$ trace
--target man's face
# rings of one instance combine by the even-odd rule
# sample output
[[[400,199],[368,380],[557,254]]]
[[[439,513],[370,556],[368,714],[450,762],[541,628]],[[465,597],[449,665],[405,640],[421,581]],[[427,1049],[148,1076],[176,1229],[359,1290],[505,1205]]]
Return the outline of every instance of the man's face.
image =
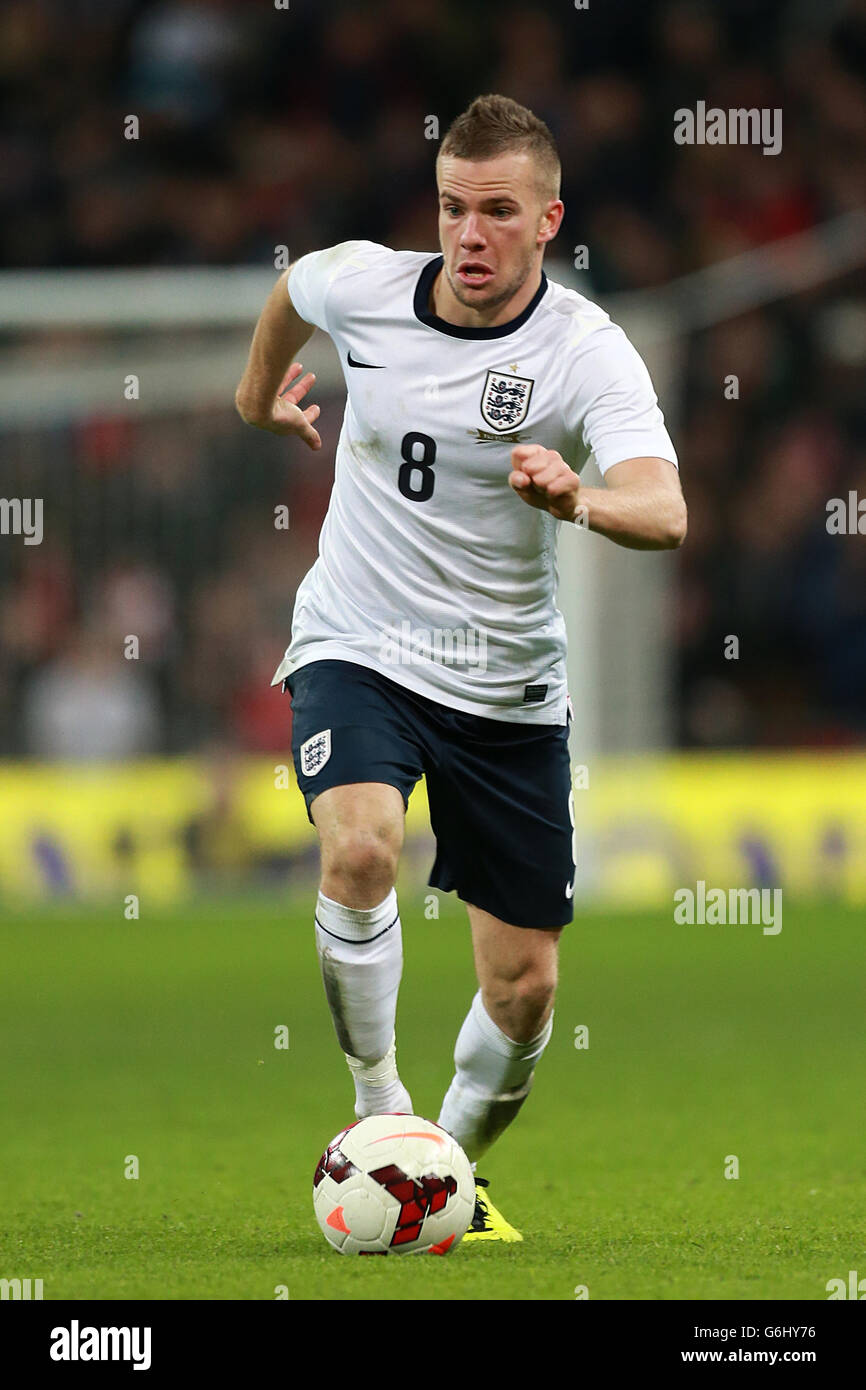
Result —
[[[543,201],[537,185],[533,158],[525,152],[508,152],[484,161],[471,161],[446,155],[439,160],[439,233],[445,274],[454,297],[467,308],[489,312],[508,302],[520,289],[539,264],[544,245],[557,233],[562,214],[562,203],[556,200]]]

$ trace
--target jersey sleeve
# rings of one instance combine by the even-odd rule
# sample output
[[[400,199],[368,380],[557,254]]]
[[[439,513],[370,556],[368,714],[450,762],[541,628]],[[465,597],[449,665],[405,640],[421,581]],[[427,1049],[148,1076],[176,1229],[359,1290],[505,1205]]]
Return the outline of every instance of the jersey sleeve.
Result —
[[[335,325],[332,321],[331,291],[334,281],[349,267],[363,268],[369,263],[371,254],[381,249],[377,244],[366,241],[347,241],[328,248],[308,253],[297,260],[291,267],[287,280],[287,289],[293,305],[301,319],[330,333]]]
[[[568,423],[575,436],[581,441],[584,456],[593,455],[602,474],[615,464],[635,457],[661,457],[679,465],[646,365],[621,328],[609,322],[583,338],[569,364],[567,382]]]

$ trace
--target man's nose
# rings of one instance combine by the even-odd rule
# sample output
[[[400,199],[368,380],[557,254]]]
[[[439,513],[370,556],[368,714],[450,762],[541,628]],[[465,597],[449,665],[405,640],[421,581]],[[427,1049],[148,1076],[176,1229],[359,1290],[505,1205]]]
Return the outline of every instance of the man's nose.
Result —
[[[485,242],[484,234],[480,217],[474,213],[468,213],[464,222],[461,234],[461,243],[466,246],[472,246],[477,247]]]

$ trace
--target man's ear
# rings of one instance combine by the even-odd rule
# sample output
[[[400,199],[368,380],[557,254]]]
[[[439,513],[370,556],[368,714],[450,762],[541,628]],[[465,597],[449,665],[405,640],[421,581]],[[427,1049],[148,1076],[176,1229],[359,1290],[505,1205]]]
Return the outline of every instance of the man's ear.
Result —
[[[564,205],[560,199],[549,200],[542,212],[541,221],[538,236],[538,244],[545,244],[553,240],[559,231],[564,215]]]

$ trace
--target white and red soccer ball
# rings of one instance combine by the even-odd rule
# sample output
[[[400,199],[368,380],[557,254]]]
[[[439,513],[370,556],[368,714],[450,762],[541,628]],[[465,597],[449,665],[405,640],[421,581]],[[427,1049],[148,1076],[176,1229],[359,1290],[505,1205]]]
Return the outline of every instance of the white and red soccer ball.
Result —
[[[328,1242],[344,1254],[446,1253],[459,1243],[472,1221],[475,1207],[475,1183],[468,1157],[451,1135],[434,1123],[415,1115],[391,1114],[368,1117],[348,1127],[333,1139],[318,1162],[313,1181],[313,1203],[319,1225]]]

